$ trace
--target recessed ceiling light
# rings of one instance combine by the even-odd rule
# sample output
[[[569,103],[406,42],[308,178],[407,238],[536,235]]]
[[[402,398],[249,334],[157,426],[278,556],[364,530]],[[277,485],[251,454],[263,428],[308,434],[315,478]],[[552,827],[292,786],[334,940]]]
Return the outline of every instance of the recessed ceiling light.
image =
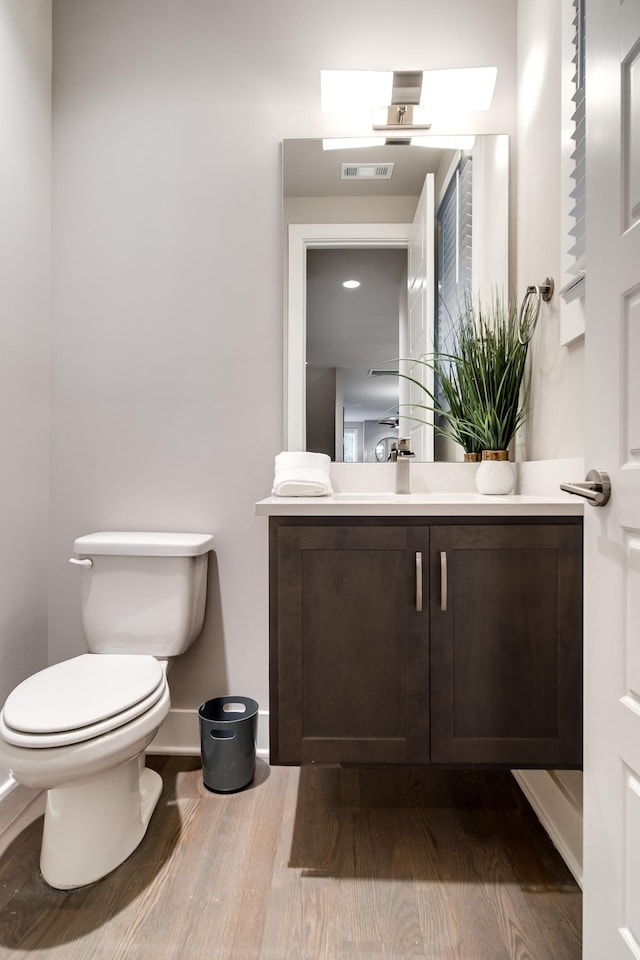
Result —
[[[360,287],[360,282],[356,280],[348,280],[342,283],[344,288],[350,289],[354,289]]]

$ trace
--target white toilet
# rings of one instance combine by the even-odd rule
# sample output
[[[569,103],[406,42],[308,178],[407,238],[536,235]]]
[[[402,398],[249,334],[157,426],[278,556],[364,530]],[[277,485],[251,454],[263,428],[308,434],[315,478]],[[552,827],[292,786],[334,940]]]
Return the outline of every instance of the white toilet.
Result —
[[[186,651],[201,631],[205,610],[208,551],[212,549],[213,537],[207,534],[108,532],[77,538],[71,563],[80,565],[82,620],[89,653],[52,666],[23,681],[9,696],[0,715],[0,766],[6,767],[17,782],[47,791],[40,866],[44,878],[53,888],[70,889],[94,882],[122,863],[141,842],[163,786],[160,775],[144,766],[144,753],[171,707],[166,674],[169,659]]]

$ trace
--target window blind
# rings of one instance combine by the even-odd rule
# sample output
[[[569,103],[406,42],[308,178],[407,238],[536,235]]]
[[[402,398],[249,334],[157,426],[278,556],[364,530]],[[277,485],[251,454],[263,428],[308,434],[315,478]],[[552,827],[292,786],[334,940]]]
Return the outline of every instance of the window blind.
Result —
[[[572,0],[574,11],[573,25],[574,29],[573,42],[574,54],[572,60],[575,67],[573,78],[575,89],[573,97],[574,105],[572,139],[574,147],[571,157],[572,167],[570,175],[575,184],[570,195],[573,202],[569,213],[575,222],[569,232],[572,244],[568,252],[572,260],[568,272],[571,278],[560,291],[564,300],[568,302],[584,294],[585,274],[586,177],[585,55],[585,0]]]
[[[436,315],[436,350],[446,350],[452,346],[452,342],[460,315],[464,308],[466,298],[471,295],[472,267],[472,157],[466,156],[461,159],[448,186],[436,215],[438,231],[438,293]]]
[[[444,352],[451,351],[454,346],[460,317],[472,292],[472,156],[463,156],[458,164],[436,213],[438,251],[437,256],[437,289],[435,349]],[[436,394],[439,400],[443,399],[439,385],[436,381]]]

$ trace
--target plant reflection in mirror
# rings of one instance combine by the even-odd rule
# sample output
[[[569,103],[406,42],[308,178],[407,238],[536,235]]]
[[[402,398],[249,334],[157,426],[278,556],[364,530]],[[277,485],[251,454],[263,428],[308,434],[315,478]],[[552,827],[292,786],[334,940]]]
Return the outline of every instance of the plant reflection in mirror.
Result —
[[[410,419],[420,422],[429,422],[414,414],[416,410],[430,411],[435,415],[434,430],[461,446],[466,454],[477,454],[486,450],[507,450],[517,431],[527,419],[529,411],[522,397],[528,348],[527,335],[531,332],[532,310],[527,306],[524,311],[519,329],[518,306],[495,295],[489,303],[468,300],[460,317],[451,349],[421,357],[417,362],[433,371],[439,387],[434,395],[417,377],[393,370],[393,374],[407,379],[424,393],[426,403],[412,404],[413,410]]]

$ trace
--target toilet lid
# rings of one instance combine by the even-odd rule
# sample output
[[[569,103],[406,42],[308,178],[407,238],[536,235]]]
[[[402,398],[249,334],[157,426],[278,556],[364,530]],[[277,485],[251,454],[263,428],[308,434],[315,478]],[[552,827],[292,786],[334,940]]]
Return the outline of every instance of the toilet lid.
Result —
[[[104,655],[86,654],[47,668],[23,681],[7,698],[0,720],[0,732],[7,742],[27,746],[55,746],[82,741],[115,728],[138,716],[160,699],[167,683],[161,663],[149,655]]]

